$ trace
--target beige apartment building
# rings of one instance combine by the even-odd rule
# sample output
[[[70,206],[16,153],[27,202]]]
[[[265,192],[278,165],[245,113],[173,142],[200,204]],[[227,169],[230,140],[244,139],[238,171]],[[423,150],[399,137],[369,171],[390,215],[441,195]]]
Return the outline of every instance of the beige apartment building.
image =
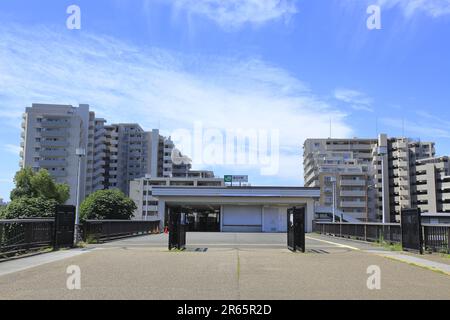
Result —
[[[107,119],[97,118],[94,112],[90,111],[89,105],[83,104],[76,107],[69,105],[34,104],[23,113],[20,168],[29,167],[36,171],[44,167],[60,183],[67,183],[70,187],[70,197],[68,204],[75,205],[77,196],[78,171],[80,174],[80,190],[79,197],[80,201],[90,194],[98,190],[117,188],[129,195],[130,181],[149,175],[153,177],[188,177],[191,167],[190,162],[172,163],[172,157],[175,147],[171,139],[160,135],[159,130],[147,131],[143,130],[139,124],[124,123],[107,125]],[[76,154],[77,149],[85,150],[85,155],[80,157]]]
[[[407,138],[388,138],[386,134],[382,134],[376,139],[307,139],[304,144],[304,178],[306,187],[321,187],[321,196],[317,212],[322,213],[327,212],[332,216],[333,210],[338,219],[342,218],[346,221],[382,221],[386,222],[399,221],[402,208],[409,208],[418,205],[415,199],[416,191],[415,178],[416,166],[426,159],[432,159],[435,155],[435,147],[433,142],[422,142]],[[424,210],[430,208],[423,206]]]
[[[422,212],[439,213],[450,213],[450,158],[445,156],[446,157],[442,157],[423,159],[418,161],[415,167],[412,178],[413,191],[412,196],[412,205],[420,208]]]

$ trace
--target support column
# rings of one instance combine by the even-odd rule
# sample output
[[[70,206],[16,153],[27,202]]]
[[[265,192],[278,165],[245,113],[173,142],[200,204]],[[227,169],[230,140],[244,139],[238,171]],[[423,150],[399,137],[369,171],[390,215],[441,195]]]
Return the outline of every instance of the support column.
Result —
[[[166,205],[165,201],[160,200],[158,204],[158,213],[160,220],[160,229],[161,231],[164,230],[165,221],[166,211]]]
[[[315,209],[314,204],[314,200],[310,199],[312,200],[307,200],[306,205],[306,222],[305,224],[306,228],[306,232],[311,233],[313,228],[312,224],[314,219]]]

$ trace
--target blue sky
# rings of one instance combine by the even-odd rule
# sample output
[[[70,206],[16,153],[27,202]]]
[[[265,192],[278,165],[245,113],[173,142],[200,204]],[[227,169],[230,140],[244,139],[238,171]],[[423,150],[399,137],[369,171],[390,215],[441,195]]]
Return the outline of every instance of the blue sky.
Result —
[[[97,115],[111,122],[139,122],[145,129],[160,128],[163,133],[169,135],[178,129],[192,130],[195,123],[200,121],[204,127],[224,130],[230,127],[280,131],[280,170],[276,175],[264,176],[257,166],[206,165],[197,167],[214,169],[217,175],[229,173],[243,174],[248,173],[253,184],[302,185],[301,145],[306,137],[328,137],[330,119],[332,119],[332,137],[374,137],[379,132],[436,141],[438,155],[450,155],[450,0],[327,0],[315,1],[297,0],[100,0],[56,1],[2,0],[0,4],[0,150],[1,154],[0,197],[8,198],[14,173],[18,169],[21,113],[34,102],[68,104],[89,103]],[[372,4],[381,5],[382,30],[370,30],[366,27],[367,7]],[[81,8],[81,30],[66,29],[67,7],[74,4]]]

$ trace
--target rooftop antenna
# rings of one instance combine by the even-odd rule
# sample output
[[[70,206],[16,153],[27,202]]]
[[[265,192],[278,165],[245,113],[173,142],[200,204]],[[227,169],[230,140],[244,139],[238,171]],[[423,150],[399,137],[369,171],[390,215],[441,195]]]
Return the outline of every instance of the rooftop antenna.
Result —
[[[405,138],[405,124],[404,117],[402,117],[402,138]]]
[[[376,116],[376,135],[377,139],[379,135],[378,122],[378,116]]]
[[[330,116],[329,129],[329,137],[331,140],[332,136],[332,119]]]

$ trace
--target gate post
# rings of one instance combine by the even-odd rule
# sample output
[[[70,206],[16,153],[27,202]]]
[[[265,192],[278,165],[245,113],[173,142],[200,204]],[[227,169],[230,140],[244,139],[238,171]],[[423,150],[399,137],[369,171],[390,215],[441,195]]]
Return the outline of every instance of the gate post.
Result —
[[[185,214],[183,213],[171,212],[169,216],[169,240],[168,247],[170,251],[174,248],[181,250],[184,250],[186,247],[186,233]]]
[[[306,217],[305,212],[305,208],[294,208],[296,207],[287,210],[287,224],[288,228],[287,233],[288,249],[294,252],[298,250],[304,253],[305,251],[305,229],[306,225],[305,221]]]
[[[54,248],[57,249],[61,247],[74,247],[75,216],[75,212],[76,210],[75,206],[70,206],[60,205],[56,207],[54,229]]]
[[[423,254],[423,240],[422,231],[421,216],[421,212],[419,208],[413,209],[403,209],[401,212],[401,224],[402,244],[402,248],[406,251],[410,250],[417,251],[421,254]]]

